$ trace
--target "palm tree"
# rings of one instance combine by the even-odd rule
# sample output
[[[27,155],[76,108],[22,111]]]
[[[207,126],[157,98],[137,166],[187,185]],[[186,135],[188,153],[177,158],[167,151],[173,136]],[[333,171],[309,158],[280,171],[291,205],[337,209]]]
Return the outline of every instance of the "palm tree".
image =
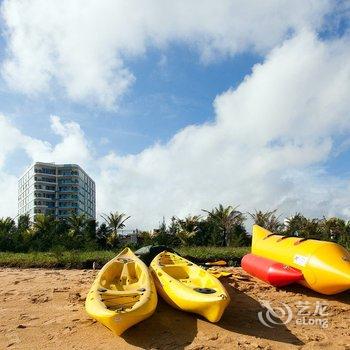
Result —
[[[177,236],[181,228],[179,223],[180,219],[175,216],[172,216],[171,219],[171,221],[167,230],[170,235],[172,235]],[[163,220],[164,222],[164,217]]]
[[[195,216],[188,215],[185,219],[181,220],[182,219],[177,219],[178,225],[179,225],[179,229],[177,233],[177,235],[183,245],[188,245],[188,244],[190,240],[199,230],[198,224],[200,220],[201,217],[198,215],[193,215]]]
[[[340,218],[333,217],[328,219],[324,217],[319,223],[321,228],[322,234],[322,238],[328,240],[334,241],[344,245],[346,245],[347,241],[349,237],[349,233],[348,223],[344,220]]]
[[[68,235],[72,237],[79,239],[83,238],[88,222],[88,221],[85,215],[80,215],[74,214],[66,219],[69,228]]]
[[[102,217],[106,222],[108,229],[108,233],[107,242],[110,246],[115,247],[118,241],[118,230],[124,228],[125,226],[125,221],[129,219],[130,217],[123,213],[115,212],[116,213],[111,212],[109,215],[103,214],[105,215],[101,215]]]
[[[284,223],[285,225],[285,233],[288,235],[294,235],[299,236],[303,229],[305,227],[308,220],[305,216],[300,213],[297,213],[286,219]]]
[[[279,216],[274,215],[276,214],[277,209],[273,210],[264,212],[260,210],[259,211],[255,210],[255,213],[248,213],[248,214],[253,220],[254,224],[258,225],[274,233],[278,233],[282,230],[283,226],[283,225],[279,220]]]
[[[22,233],[26,232],[30,229],[31,223],[29,214],[23,214],[18,217],[18,221],[17,225],[18,231],[20,231]]]
[[[31,241],[30,246],[36,250],[44,250],[50,248],[52,244],[52,240],[54,233],[55,228],[57,223],[52,216],[47,215],[43,214],[37,214],[34,219],[34,221],[30,229],[27,233],[25,238],[28,244]]]
[[[323,223],[324,220],[321,220],[317,218],[311,219],[307,218],[300,213],[297,213],[286,220],[285,221],[285,233],[289,235],[294,235],[299,236],[304,238],[327,239],[326,228]]]
[[[45,233],[47,232],[52,228],[53,224],[53,219],[51,216],[43,214],[37,214],[34,219],[34,221],[32,227],[33,232],[38,233]]]
[[[231,237],[234,233],[235,229],[239,226],[242,226],[245,219],[244,214],[237,210],[238,206],[234,207],[231,206],[225,207],[221,204],[216,208],[211,211],[205,210],[203,209],[204,212],[208,213],[208,217],[207,221],[212,221],[215,226],[219,229],[219,233],[222,237],[222,245],[229,246]]]
[[[8,217],[6,218],[0,218],[0,250],[9,250],[17,248],[15,242],[14,244],[15,239],[16,227],[15,222],[12,218]]]
[[[15,222],[11,217],[8,217],[4,218],[0,218],[0,231],[4,233],[9,233],[15,229],[16,225],[15,226]]]

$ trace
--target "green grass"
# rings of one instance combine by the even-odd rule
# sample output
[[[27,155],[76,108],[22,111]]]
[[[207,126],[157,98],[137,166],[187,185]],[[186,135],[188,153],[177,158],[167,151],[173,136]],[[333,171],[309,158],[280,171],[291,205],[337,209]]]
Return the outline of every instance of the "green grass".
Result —
[[[234,266],[238,265],[242,257],[250,251],[250,247],[183,247],[175,250],[183,256],[189,259],[199,263],[209,261],[218,260],[222,259],[228,261],[230,265]]]
[[[91,268],[94,261],[101,266],[116,255],[113,251],[93,251],[89,252],[81,251],[66,251],[59,254],[51,252],[42,252],[20,253],[0,252],[0,266],[12,267],[31,268],[37,267],[42,268]]]
[[[100,267],[115,256],[118,252],[108,251],[66,251],[58,253],[50,252],[13,253],[11,252],[0,252],[0,266],[5,267],[34,268],[67,268],[88,269],[92,268],[93,261],[97,263],[97,267]],[[229,261],[230,265],[237,265],[243,255],[251,249],[246,247],[241,248],[227,247],[183,247],[175,250],[185,257],[196,262],[202,262],[223,259]]]

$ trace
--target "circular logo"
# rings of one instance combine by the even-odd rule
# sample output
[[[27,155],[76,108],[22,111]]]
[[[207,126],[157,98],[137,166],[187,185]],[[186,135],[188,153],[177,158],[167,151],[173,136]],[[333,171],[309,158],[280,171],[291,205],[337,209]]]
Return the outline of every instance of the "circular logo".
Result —
[[[272,328],[278,325],[288,324],[293,318],[293,313],[291,308],[287,304],[280,302],[278,306],[274,305],[273,307],[270,302],[271,301],[259,300],[260,304],[264,307],[264,310],[260,311],[258,314],[259,321],[266,327]]]

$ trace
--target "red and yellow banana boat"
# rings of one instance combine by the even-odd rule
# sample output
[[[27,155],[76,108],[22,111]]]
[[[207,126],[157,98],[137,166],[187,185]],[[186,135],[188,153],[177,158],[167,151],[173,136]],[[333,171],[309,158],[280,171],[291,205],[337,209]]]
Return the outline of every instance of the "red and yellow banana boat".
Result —
[[[251,275],[277,287],[284,286],[293,283],[299,283],[317,292],[328,295],[339,293],[344,291],[350,289],[350,252],[338,244],[332,242],[278,235],[271,232],[257,225],[253,225],[252,248],[251,253],[243,257],[241,264],[242,268]]]

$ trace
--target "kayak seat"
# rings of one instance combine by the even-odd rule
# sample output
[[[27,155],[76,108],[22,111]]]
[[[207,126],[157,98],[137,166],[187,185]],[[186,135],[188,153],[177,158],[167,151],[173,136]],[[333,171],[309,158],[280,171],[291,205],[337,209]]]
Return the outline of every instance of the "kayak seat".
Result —
[[[118,290],[106,289],[106,291],[104,292],[100,292],[101,295],[106,295],[123,296],[129,296],[138,295],[142,295],[143,292],[139,291],[134,292],[136,291]]]
[[[132,262],[134,262],[134,260],[130,258],[118,258],[116,261],[120,263],[126,264]]]
[[[162,267],[170,267],[177,266],[181,267],[188,266],[192,266],[190,265],[185,263],[177,264],[179,263],[175,264],[164,264],[160,263],[159,265]]]
[[[140,299],[141,295],[134,295],[131,293],[128,295],[118,295],[116,296],[112,294],[104,295],[103,295],[101,299],[108,309],[116,311],[125,311],[125,310],[133,308],[138,301],[140,301]]]
[[[178,280],[187,279],[189,278],[189,275],[187,271],[182,266],[172,265],[165,265],[167,266],[163,266],[163,271],[172,277]]]

